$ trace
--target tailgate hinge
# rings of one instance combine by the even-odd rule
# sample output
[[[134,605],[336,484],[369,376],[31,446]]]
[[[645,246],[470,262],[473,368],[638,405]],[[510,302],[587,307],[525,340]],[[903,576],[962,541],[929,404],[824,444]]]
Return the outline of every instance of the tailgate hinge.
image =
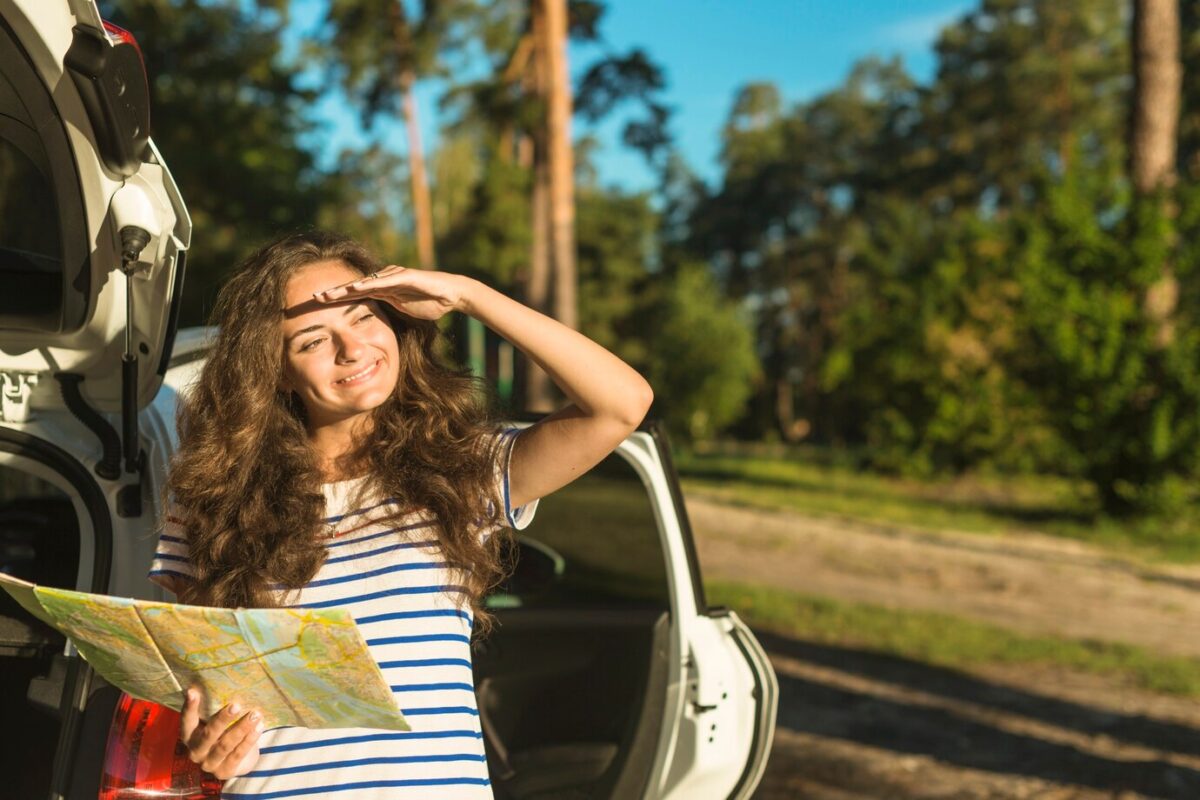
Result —
[[[37,372],[30,372],[6,370],[0,372],[0,418],[5,422],[21,423],[27,421],[29,417],[30,396],[39,379]]]

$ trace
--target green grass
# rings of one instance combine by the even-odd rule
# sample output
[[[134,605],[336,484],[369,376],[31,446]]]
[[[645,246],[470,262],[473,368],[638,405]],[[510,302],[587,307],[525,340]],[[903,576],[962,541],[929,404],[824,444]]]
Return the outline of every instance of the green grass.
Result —
[[[1031,531],[1089,542],[1142,559],[1200,563],[1200,517],[1195,514],[1176,519],[1112,520],[1097,513],[1094,494],[1085,482],[1054,476],[971,476],[948,479],[917,480],[865,472],[822,451],[798,448],[770,454],[720,452],[680,453],[676,459],[685,492],[744,506],[798,511],[807,514],[929,529],[995,534]]]
[[[720,581],[705,581],[709,604],[731,606],[747,623],[759,629],[819,643],[862,648],[941,666],[958,668],[986,664],[1038,664],[1058,666],[1113,677],[1151,691],[1200,699],[1200,660],[1155,654],[1141,647],[1122,644],[1019,634],[999,627],[934,612],[894,610],[865,604],[847,603],[772,588]]]

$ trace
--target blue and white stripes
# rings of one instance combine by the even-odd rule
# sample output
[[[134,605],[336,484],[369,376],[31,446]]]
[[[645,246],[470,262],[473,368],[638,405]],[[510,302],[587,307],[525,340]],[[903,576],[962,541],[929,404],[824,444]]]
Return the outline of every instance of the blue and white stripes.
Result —
[[[325,485],[327,523],[333,528],[326,561],[311,583],[285,599],[289,605],[320,608],[340,606],[350,609],[413,731],[401,732],[360,729],[314,730],[290,727],[266,731],[260,741],[260,758],[251,773],[226,782],[221,796],[230,800],[260,800],[325,796],[372,800],[400,800],[404,798],[485,800],[491,793],[471,670],[470,640],[472,620],[464,589],[440,556],[432,522],[415,512],[397,517],[397,504],[375,497],[362,479]],[[149,575],[191,575],[185,534],[175,517],[169,516]],[[521,529],[530,523],[537,503],[511,510],[507,468],[514,432],[507,433],[497,468],[497,491],[506,502],[505,515],[510,524]]]

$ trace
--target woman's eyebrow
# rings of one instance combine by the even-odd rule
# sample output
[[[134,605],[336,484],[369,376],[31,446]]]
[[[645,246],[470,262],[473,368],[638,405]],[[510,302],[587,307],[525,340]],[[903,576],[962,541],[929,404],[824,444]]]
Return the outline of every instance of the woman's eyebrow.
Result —
[[[295,332],[287,337],[286,341],[290,343],[294,339],[299,336],[325,328],[325,325],[319,323],[307,327]],[[356,302],[347,306],[343,312],[343,316],[351,313],[356,309],[366,304],[360,302]]]

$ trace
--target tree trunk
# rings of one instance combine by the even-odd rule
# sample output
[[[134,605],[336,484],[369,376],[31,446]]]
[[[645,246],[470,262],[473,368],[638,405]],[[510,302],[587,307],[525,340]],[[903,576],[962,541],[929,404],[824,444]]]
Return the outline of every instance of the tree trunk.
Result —
[[[572,95],[566,55],[567,41],[567,0],[540,0],[545,6],[546,82],[547,110],[547,141],[549,172],[550,248],[552,260],[554,315],[559,321],[571,328],[578,328],[576,291],[577,287],[575,240],[574,171],[571,133]]]
[[[413,45],[412,36],[403,0],[395,0],[387,6],[391,26],[392,42],[400,64],[404,65],[395,78],[401,97],[402,113],[404,117],[408,141],[410,180],[414,217],[414,224],[419,266],[430,270],[436,263],[430,195],[420,134],[418,114],[412,92],[416,78],[411,59]]]
[[[533,186],[531,196],[531,223],[532,227],[530,272],[526,298],[531,306],[549,314],[570,327],[578,328],[575,238],[574,170],[571,134],[572,96],[566,56],[567,36],[567,0],[530,0],[534,92],[544,100],[545,120],[533,136]],[[531,362],[526,371],[526,406],[532,410],[545,411],[553,408],[553,386],[543,371]]]
[[[532,308],[553,316],[550,301],[553,263],[550,234],[551,225],[548,153],[546,130],[542,127],[531,132],[532,169],[533,173],[530,203],[531,223],[530,263],[525,300]],[[531,22],[533,49],[533,68],[528,77],[527,88],[539,96],[545,96],[548,81],[544,46],[546,21],[542,0],[531,0]],[[553,389],[549,376],[536,364],[525,358],[524,403],[526,410],[543,412],[553,410]]]
[[[549,238],[550,207],[546,164],[535,161],[531,200],[531,255],[526,300],[531,307],[544,313],[550,314],[551,264]],[[531,411],[549,411],[553,409],[553,388],[547,374],[535,363],[528,361],[526,371],[526,408]]]
[[[424,158],[417,111],[412,90],[414,78],[410,71],[401,77],[402,90],[402,104],[408,138],[411,189],[414,214],[414,223],[419,267],[432,270],[436,265],[436,258],[430,193]]]
[[[1174,185],[1177,135],[1182,75],[1178,0],[1135,0],[1133,19],[1133,46],[1134,86],[1131,128],[1130,164],[1131,180],[1138,193],[1145,195]]]
[[[534,35],[530,32],[525,34],[519,39],[501,76],[502,83],[507,85],[520,80],[526,88],[532,88],[532,83],[529,79],[531,62],[536,44]],[[499,156],[506,162],[511,162],[514,157],[518,157],[518,149],[523,146],[527,138],[518,134],[511,119],[503,123],[499,136]]]
[[[1182,78],[1178,0],[1135,0],[1133,9],[1132,46],[1134,77],[1133,107],[1130,131],[1130,179],[1138,195],[1148,198],[1160,192],[1165,214],[1173,219],[1177,211],[1170,195],[1176,180],[1175,167]],[[1152,324],[1156,326],[1156,341],[1161,348],[1170,344],[1174,337],[1174,315],[1179,293],[1178,281],[1169,260],[1162,265],[1161,276],[1146,292],[1143,309]]]

